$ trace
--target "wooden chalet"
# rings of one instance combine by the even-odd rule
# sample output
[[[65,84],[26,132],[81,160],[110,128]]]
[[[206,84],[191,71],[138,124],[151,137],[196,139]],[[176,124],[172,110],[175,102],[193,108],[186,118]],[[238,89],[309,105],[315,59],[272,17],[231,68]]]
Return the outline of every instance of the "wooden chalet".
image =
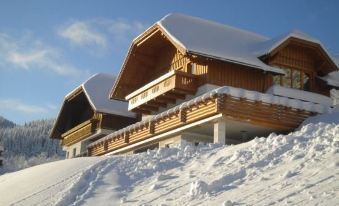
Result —
[[[272,132],[289,132],[296,128],[305,118],[325,111],[331,108],[330,89],[339,89],[338,67],[337,60],[332,57],[320,41],[299,31],[295,30],[275,38],[269,38],[250,32],[202,19],[179,14],[169,14],[134,39],[110,95],[111,99],[128,101],[128,110],[142,115],[141,121],[114,132],[88,145],[88,155],[114,154],[145,151],[146,149],[158,147],[167,147],[185,142],[196,144],[203,142],[211,142],[231,144],[246,141],[256,136],[266,135]]]
[[[107,135],[126,126],[138,122],[135,114],[127,111],[127,104],[124,102],[114,100],[110,100],[108,97],[110,90],[115,79],[113,75],[100,73],[93,76],[66,96],[50,136],[51,138],[60,139],[64,150],[66,151],[66,157],[69,158],[80,156],[87,155],[87,145]]]

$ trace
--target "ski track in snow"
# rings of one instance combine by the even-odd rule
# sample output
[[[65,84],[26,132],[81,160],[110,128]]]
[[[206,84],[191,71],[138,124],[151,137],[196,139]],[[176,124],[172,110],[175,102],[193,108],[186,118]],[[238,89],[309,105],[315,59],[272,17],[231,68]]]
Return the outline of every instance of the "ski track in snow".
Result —
[[[14,205],[71,205],[75,206],[80,205],[194,205],[336,205],[339,201],[339,124],[331,124],[319,123],[306,125],[298,131],[285,135],[278,135],[272,134],[266,138],[257,138],[247,143],[231,146],[210,145],[195,147],[187,145],[180,148],[161,148],[157,150],[134,155],[124,155],[98,158],[94,163],[66,176],[52,185],[45,185],[43,189],[34,191],[24,198],[17,200]],[[0,177],[1,184],[6,183],[4,179]],[[80,157],[77,161],[81,161]]]

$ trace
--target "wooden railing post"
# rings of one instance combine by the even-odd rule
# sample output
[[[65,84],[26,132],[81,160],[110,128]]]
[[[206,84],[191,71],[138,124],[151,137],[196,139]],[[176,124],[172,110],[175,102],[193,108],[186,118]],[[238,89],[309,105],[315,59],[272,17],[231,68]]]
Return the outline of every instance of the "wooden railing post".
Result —
[[[124,143],[129,143],[129,132],[126,132],[124,135]]]
[[[219,113],[223,113],[224,105],[224,96],[226,95],[222,94],[217,94],[217,96],[215,100],[216,104],[216,112]]]
[[[155,130],[155,122],[154,121],[150,121],[149,124],[149,132],[150,134],[154,134]]]
[[[186,109],[181,109],[179,113],[180,122],[185,123],[187,118],[187,113]]]

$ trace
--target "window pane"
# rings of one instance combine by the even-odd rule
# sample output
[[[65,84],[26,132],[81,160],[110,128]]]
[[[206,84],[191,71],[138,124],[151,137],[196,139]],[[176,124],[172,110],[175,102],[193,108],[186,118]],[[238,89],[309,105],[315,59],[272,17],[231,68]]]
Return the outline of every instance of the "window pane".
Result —
[[[286,74],[283,78],[283,86],[287,87],[291,87],[291,69],[282,68],[284,69],[282,70],[284,70]]]
[[[303,90],[309,91],[310,89],[310,78],[308,74],[304,73],[303,76]]]
[[[292,73],[292,78],[293,88],[300,89],[301,89],[301,72],[298,70],[293,70]]]
[[[280,85],[280,77],[282,76],[278,75],[274,75],[276,76],[273,76],[273,84],[276,85]]]

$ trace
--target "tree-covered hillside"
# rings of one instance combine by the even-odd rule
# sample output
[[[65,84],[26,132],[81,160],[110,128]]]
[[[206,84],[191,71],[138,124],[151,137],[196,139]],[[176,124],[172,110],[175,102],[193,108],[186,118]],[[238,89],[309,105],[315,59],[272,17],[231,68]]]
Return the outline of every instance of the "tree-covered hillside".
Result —
[[[8,120],[1,116],[0,117],[0,129],[5,128],[12,128],[16,125],[14,123]]]
[[[64,154],[58,140],[53,140],[49,138],[49,134],[55,120],[39,120],[30,122],[23,125],[18,125],[10,126],[9,121],[3,118],[6,126],[8,127],[0,127],[0,141],[4,148],[4,166],[0,169],[0,173],[9,172],[21,169],[45,162],[51,161],[63,158]]]

